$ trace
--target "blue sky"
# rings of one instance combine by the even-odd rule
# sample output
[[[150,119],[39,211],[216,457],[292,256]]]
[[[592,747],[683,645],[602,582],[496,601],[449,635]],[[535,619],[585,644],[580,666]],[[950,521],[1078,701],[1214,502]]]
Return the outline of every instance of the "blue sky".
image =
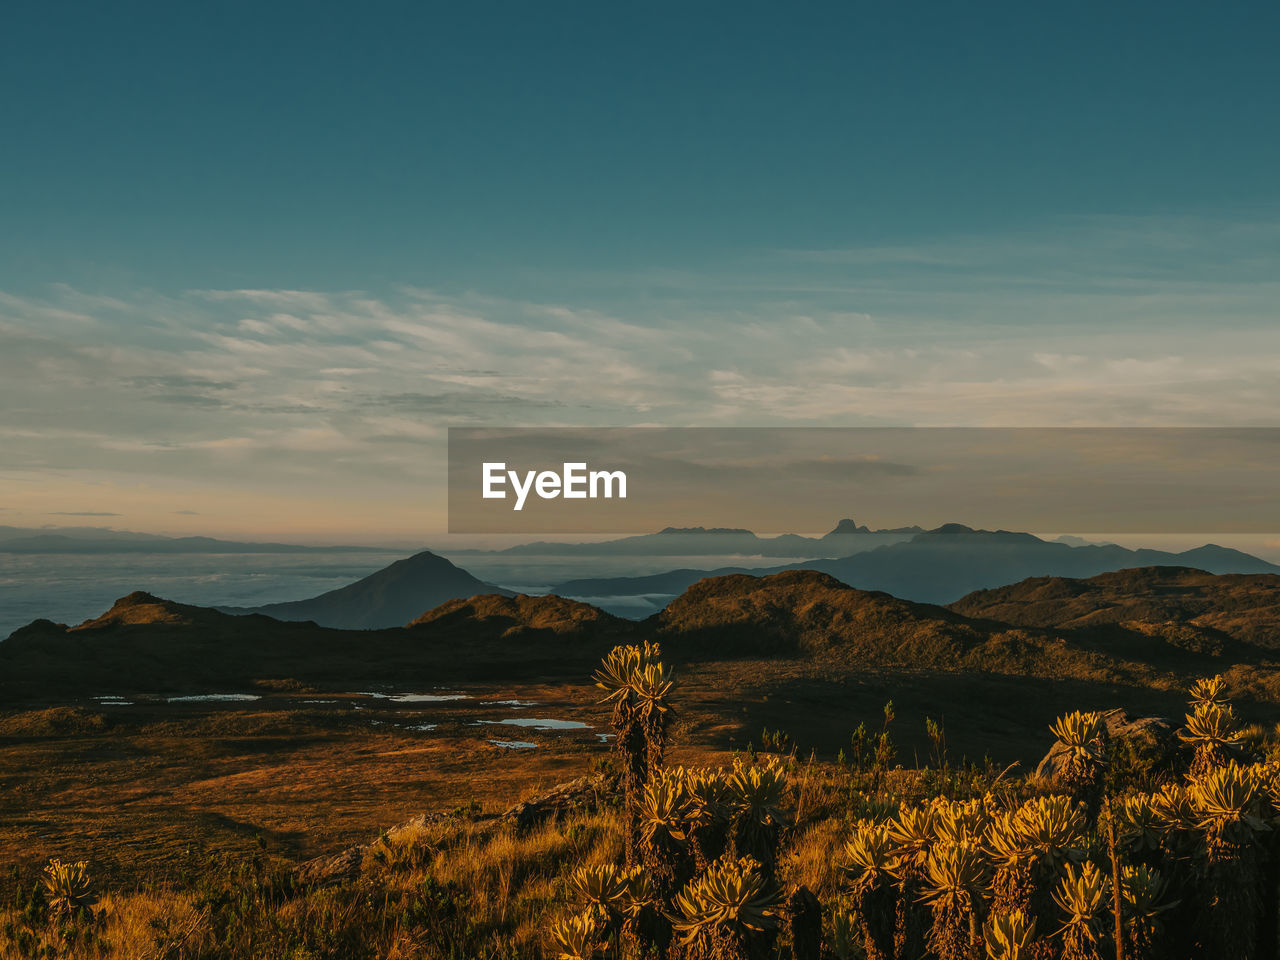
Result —
[[[642,4],[17,4],[0,32],[0,433],[0,522],[47,523],[68,512],[118,513],[120,526],[181,532],[376,535],[406,522],[429,532],[442,524],[440,433],[451,423],[730,424],[1275,423],[1280,289],[1280,67],[1274,54],[1280,11],[1274,4]],[[361,513],[362,494],[384,505]]]

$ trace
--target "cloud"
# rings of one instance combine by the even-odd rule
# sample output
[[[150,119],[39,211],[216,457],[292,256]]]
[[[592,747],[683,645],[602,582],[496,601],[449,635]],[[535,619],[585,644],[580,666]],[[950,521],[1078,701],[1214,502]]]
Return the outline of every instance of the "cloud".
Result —
[[[1168,219],[1067,219],[1047,230],[835,251],[764,252],[716,269],[570,277],[572,295],[541,302],[405,286],[378,291],[208,290],[107,296],[60,286],[37,298],[0,292],[0,400],[6,495],[15,508],[37,512],[101,503],[104,514],[121,502],[84,498],[85,483],[175,498],[162,512],[173,516],[231,490],[264,505],[274,497],[329,504],[337,511],[366,496],[385,518],[427,503],[441,513],[445,431],[449,425],[605,426],[1266,424],[1277,419],[1280,283],[1273,278],[1280,226]],[[27,490],[19,503],[6,488]]]

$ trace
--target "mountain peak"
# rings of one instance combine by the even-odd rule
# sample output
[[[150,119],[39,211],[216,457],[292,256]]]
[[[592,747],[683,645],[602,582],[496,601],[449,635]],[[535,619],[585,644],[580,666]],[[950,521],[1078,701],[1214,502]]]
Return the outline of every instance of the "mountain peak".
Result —
[[[853,519],[845,518],[840,520],[832,530],[826,534],[824,538],[828,537],[857,534],[870,533],[869,528],[864,525],[860,526]]]

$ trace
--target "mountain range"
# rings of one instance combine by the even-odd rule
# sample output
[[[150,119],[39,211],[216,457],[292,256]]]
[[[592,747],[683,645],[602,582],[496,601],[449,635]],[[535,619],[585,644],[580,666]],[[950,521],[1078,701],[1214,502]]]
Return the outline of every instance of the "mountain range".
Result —
[[[1220,577],[1198,571],[1149,568],[1085,580],[1039,579],[965,598],[948,608],[857,589],[815,570],[786,571],[762,577],[735,575],[700,580],[659,613],[643,621],[624,621],[587,604],[559,597],[484,595],[446,602],[393,629],[355,632],[180,604],[139,592],[121,598],[107,613],[73,628],[39,620],[13,633],[0,648],[0,697],[28,699],[80,694],[214,690],[293,681],[305,684],[413,683],[585,676],[590,664],[617,641],[660,640],[673,662],[730,662],[749,657],[794,663],[831,678],[884,669],[1039,678],[1047,682],[1076,681],[1138,689],[1172,689],[1194,674],[1247,670],[1253,687],[1273,695],[1280,682],[1270,664],[1280,650],[1276,611],[1280,603],[1280,576]]]
[[[344,552],[386,552],[382,547],[321,547],[271,542],[232,541],[200,536],[172,537],[95,527],[28,528],[0,525],[0,553],[29,554],[91,554],[136,553],[190,554],[221,553],[302,553],[340,550]]]
[[[947,524],[933,530],[916,533],[907,540],[836,559],[819,559],[763,569],[724,567],[710,570],[680,569],[650,576],[578,579],[556,585],[552,591],[563,596],[598,598],[617,596],[675,596],[704,577],[746,573],[765,574],[787,570],[807,569],[827,573],[848,585],[869,590],[881,590],[909,600],[939,604],[951,602],[973,591],[992,588],[1034,577],[1085,577],[1132,567],[1165,566],[1190,567],[1213,573],[1280,573],[1280,567],[1240,551],[1210,544],[1177,553],[1148,549],[1132,549],[1112,544],[1075,545],[1060,541],[1047,541],[1028,533],[976,530],[960,524]]]
[[[841,520],[831,531],[821,537],[810,537],[794,534],[763,537],[745,528],[668,527],[654,533],[596,542],[567,543],[538,541],[493,551],[473,550],[453,551],[460,556],[481,554],[509,556],[681,556],[738,555],[788,558],[845,555],[904,540],[923,530],[917,526],[874,530],[847,518]]]

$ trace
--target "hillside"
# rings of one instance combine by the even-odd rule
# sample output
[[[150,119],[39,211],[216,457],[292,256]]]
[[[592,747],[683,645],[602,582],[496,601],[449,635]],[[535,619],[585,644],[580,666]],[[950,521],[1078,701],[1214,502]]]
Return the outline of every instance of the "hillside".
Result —
[[[442,557],[428,551],[398,561],[356,582],[309,599],[271,604],[250,608],[222,608],[225,612],[237,614],[260,613],[279,620],[312,621],[322,626],[344,629],[378,629],[401,626],[428,610],[448,601],[484,593],[510,595],[509,591],[482,581]]]
[[[1261,647],[1280,649],[1280,576],[1273,574],[1213,574],[1183,567],[1157,567],[1118,571],[1084,579],[1040,577],[993,589],[974,592],[951,604],[949,609],[968,616],[1027,626],[1067,629],[1086,629],[1108,624],[1175,624],[1225,636]]]
[[[447,605],[413,626],[371,631],[338,630],[306,622],[281,621],[260,614],[238,615],[176,603],[138,592],[119,599],[107,613],[72,628],[41,619],[13,633],[0,647],[0,700],[58,698],[87,694],[220,692],[286,683],[350,689],[350,684],[395,681],[432,684],[449,680],[579,672],[601,655],[624,623],[591,608],[558,598],[482,597],[467,604]],[[512,615],[499,614],[510,603]]]

